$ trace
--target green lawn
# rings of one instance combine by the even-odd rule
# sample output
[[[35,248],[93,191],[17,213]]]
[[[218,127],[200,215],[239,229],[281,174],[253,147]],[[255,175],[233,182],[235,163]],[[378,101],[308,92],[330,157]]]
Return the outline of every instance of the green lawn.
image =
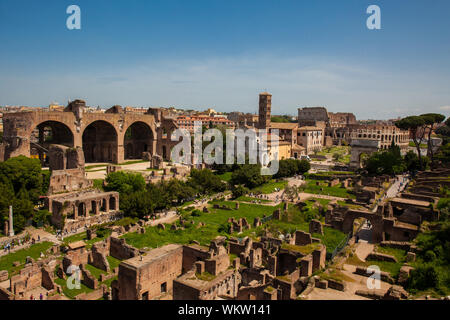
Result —
[[[224,181],[229,182],[231,180],[232,172],[226,172],[220,175],[217,175]]]
[[[131,161],[127,161],[119,164],[122,165],[128,165],[140,163],[150,162],[146,160],[129,160]]]
[[[356,210],[361,209],[363,208],[359,205],[348,203],[347,203],[344,201],[337,201],[337,203],[341,206],[345,206],[351,208],[349,209],[354,209]]]
[[[80,284],[80,289],[69,289],[67,286],[67,280],[62,279],[58,278],[55,278],[55,283],[61,286],[62,289],[65,296],[71,299],[75,299],[76,296],[82,293],[88,293],[94,291],[83,284],[81,282]]]
[[[389,262],[372,260],[363,261],[359,259],[354,255],[347,260],[346,263],[356,265],[369,267],[367,266],[374,265],[379,267],[381,271],[389,272],[394,279],[398,278],[399,271],[402,266],[406,260],[406,251],[404,250],[386,247],[376,246],[377,253],[378,252],[391,255],[395,257],[398,261],[397,263],[393,262]]]
[[[110,270],[112,270],[119,266],[119,265],[121,261],[121,260],[115,258],[111,256],[107,256],[107,260],[108,260],[110,266]]]
[[[339,187],[340,186],[329,187],[327,183],[317,180],[311,180],[307,179],[306,181],[306,185],[302,186],[303,191],[307,193],[326,195],[327,195],[344,198],[349,198],[354,199],[355,195],[349,193],[347,189]],[[315,184],[319,181],[319,185]],[[323,191],[319,190],[323,188]]]
[[[340,157],[338,161],[341,162],[345,163],[349,163],[350,161],[350,150],[351,150],[349,146],[334,146],[330,147],[324,148],[319,152],[316,154],[319,155],[324,156],[329,155],[333,156],[335,154],[339,154]]]
[[[170,230],[170,225],[166,225],[166,229],[164,230],[154,227],[147,227],[145,234],[131,233],[126,234],[122,237],[126,239],[127,243],[138,248],[148,247],[153,248],[162,246],[171,243],[185,244],[189,243],[193,240],[197,240],[203,245],[209,245],[210,241],[219,235],[227,235],[226,228],[228,218],[233,217],[237,219],[245,217],[251,225],[255,217],[262,217],[264,213],[267,216],[271,215],[276,208],[281,206],[275,207],[253,204],[240,203],[239,210],[227,210],[210,208],[211,213],[205,213],[201,212],[199,216],[192,216],[185,213],[189,222],[185,225],[185,230]],[[226,205],[231,208],[235,208],[235,202],[225,201],[211,201],[212,204]],[[196,228],[200,222],[207,224],[200,228]],[[194,224],[189,223],[193,220]]]
[[[421,149],[427,148],[427,144],[421,143],[419,145]],[[410,141],[409,144],[410,147],[414,147],[415,148],[416,146],[414,142],[412,141]]]
[[[251,190],[251,192],[258,193],[269,194],[275,192],[275,188],[283,189],[287,186],[288,182],[284,180],[277,182],[274,180],[269,181],[269,182],[262,185]]]
[[[288,214],[283,214],[283,215],[281,220],[270,220],[263,226],[244,231],[239,237],[249,236],[255,238],[263,233],[264,228],[266,227],[274,234],[278,234],[279,231],[284,234],[288,233],[292,233],[298,230],[309,232],[309,223],[310,219],[315,218],[319,219],[324,223],[324,217],[320,215],[317,206],[313,204],[316,202],[325,207],[329,202],[329,200],[321,199],[310,200],[312,199],[306,201],[307,206],[305,207],[304,211],[300,211],[298,207],[294,205],[289,205]],[[338,230],[327,227],[323,227],[324,233],[323,235],[317,234],[312,234],[313,237],[321,239],[321,241],[327,248],[327,252],[331,253],[345,238],[346,234]]]
[[[81,233],[70,236],[64,238],[63,243],[63,244],[67,246],[70,243],[78,241],[83,241],[86,243],[86,247],[87,249],[91,248],[94,243],[101,241],[110,236],[110,232],[107,232],[104,237],[100,237],[100,236],[94,238],[90,240],[87,240],[87,235],[85,231]]]
[[[7,270],[10,274],[15,272],[23,268],[23,263],[24,265],[27,255],[36,260],[40,257],[41,252],[44,252],[51,247],[52,247],[53,243],[51,242],[44,242],[38,243],[33,245],[26,249],[22,249],[4,256],[0,257],[0,270]],[[20,261],[21,265],[17,267],[14,267],[13,264],[16,261]]]
[[[95,266],[88,264],[85,265],[85,266],[88,271],[98,280],[101,274],[107,274],[107,272],[101,269],[95,267]]]

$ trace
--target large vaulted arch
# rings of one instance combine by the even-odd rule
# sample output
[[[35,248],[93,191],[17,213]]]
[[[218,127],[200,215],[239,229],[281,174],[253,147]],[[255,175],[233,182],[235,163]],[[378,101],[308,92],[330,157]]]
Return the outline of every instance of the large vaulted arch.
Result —
[[[153,133],[151,129],[145,122],[137,121],[130,125],[127,129],[125,133],[124,140],[124,155],[125,159],[141,159],[144,152],[148,152],[153,155],[153,142],[154,138]]]
[[[74,146],[74,134],[68,126],[61,122],[49,120],[40,123],[31,131],[30,138],[30,156],[33,158],[39,158],[44,166],[48,163],[48,150],[51,144],[57,144],[72,147]]]
[[[118,136],[114,126],[104,120],[99,120],[93,122],[86,127],[83,133],[82,140],[83,149],[86,162],[117,162]]]

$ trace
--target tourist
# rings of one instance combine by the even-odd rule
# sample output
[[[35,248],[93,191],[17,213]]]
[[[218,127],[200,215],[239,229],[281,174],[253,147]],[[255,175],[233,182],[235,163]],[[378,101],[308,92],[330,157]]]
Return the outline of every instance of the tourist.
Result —
[[[40,293],[40,300],[43,300],[43,295],[44,294]]]

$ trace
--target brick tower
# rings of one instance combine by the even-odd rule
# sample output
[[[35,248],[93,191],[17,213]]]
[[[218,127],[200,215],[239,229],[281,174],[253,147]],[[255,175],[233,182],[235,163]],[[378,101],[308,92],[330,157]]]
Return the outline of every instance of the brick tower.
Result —
[[[270,127],[271,117],[271,100],[272,96],[269,92],[264,92],[259,94],[259,117],[258,128],[261,129],[265,129]]]

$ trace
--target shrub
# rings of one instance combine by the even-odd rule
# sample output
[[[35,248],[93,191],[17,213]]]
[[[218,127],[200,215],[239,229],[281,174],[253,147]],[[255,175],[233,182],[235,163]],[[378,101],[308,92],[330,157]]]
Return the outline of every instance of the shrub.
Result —
[[[410,277],[408,281],[408,288],[415,290],[425,290],[429,288],[437,288],[439,280],[438,279],[438,274],[434,266],[430,265],[421,266],[411,271]]]
[[[433,251],[429,250],[427,251],[426,252],[424,256],[424,260],[427,262],[431,262],[436,259],[436,255]]]

